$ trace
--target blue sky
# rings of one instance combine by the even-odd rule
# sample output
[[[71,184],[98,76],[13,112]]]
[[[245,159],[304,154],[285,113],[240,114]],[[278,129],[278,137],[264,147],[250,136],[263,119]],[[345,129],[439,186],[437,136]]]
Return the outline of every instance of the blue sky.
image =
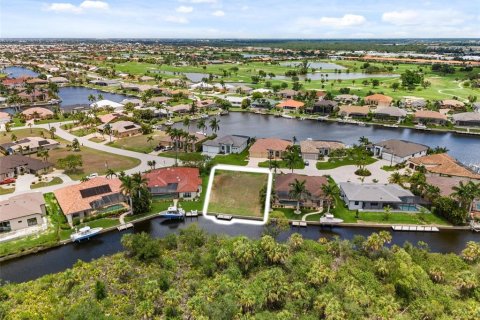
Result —
[[[56,0],[52,1],[24,0],[0,0],[0,37],[84,37],[105,38],[109,37],[206,38],[383,38],[438,37],[480,37],[480,0],[331,0],[327,1],[311,0],[172,0],[168,1],[160,0]]]

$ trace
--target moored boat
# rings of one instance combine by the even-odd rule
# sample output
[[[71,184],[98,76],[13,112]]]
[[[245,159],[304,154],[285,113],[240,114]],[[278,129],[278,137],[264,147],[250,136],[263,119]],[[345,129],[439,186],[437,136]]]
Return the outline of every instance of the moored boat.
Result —
[[[92,228],[88,227],[90,226],[86,226],[82,228],[81,228],[76,232],[70,235],[70,239],[74,242],[79,242],[83,240],[87,240],[96,235],[100,233],[103,229],[102,227]]]
[[[167,211],[164,213],[160,214],[160,218],[161,217],[168,219],[184,219],[185,215],[185,211],[181,208],[177,208],[176,206],[170,206],[172,207],[168,207]]]

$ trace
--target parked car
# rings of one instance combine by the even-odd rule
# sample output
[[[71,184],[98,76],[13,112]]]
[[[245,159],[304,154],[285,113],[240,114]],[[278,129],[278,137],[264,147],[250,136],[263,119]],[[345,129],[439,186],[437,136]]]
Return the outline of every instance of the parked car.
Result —
[[[165,147],[161,145],[157,146],[154,148],[154,151],[161,151],[165,149]]]
[[[305,166],[309,166],[309,161],[308,160],[304,160],[304,164]]]
[[[0,185],[11,184],[9,183],[13,183],[17,180],[14,178],[7,178],[2,181],[0,181]]]
[[[90,179],[98,177],[98,173],[92,173],[86,177],[89,179]]]

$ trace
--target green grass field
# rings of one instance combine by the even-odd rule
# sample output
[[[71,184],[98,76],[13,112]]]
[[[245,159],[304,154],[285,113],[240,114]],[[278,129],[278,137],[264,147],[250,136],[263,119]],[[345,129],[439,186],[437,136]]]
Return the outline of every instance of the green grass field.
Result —
[[[261,218],[259,217],[263,217],[263,212],[260,195],[260,191],[265,185],[267,181],[267,175],[262,173],[255,173],[231,171],[217,170],[214,179],[208,209],[209,214],[218,213]]]
[[[63,183],[63,181],[62,179],[58,177],[54,177],[51,181],[47,182],[42,182],[36,183],[31,185],[31,189],[35,189],[45,187],[59,184]]]
[[[357,165],[359,161],[358,160],[358,159],[353,157],[353,158],[346,157],[344,158],[332,158],[327,161],[321,162],[317,162],[316,166],[318,170],[328,170],[336,168],[343,166],[352,165]],[[367,157],[364,161],[365,165],[368,165],[376,162],[378,160],[376,159],[371,157]]]

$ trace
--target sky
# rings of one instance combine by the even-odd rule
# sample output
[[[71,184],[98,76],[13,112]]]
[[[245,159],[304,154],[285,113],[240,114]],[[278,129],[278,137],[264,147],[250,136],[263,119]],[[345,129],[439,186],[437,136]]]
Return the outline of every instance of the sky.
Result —
[[[34,0],[0,0],[0,38],[189,38],[313,38],[317,39],[330,38],[480,38],[480,0],[292,0],[128,0],[55,0],[51,2]]]

